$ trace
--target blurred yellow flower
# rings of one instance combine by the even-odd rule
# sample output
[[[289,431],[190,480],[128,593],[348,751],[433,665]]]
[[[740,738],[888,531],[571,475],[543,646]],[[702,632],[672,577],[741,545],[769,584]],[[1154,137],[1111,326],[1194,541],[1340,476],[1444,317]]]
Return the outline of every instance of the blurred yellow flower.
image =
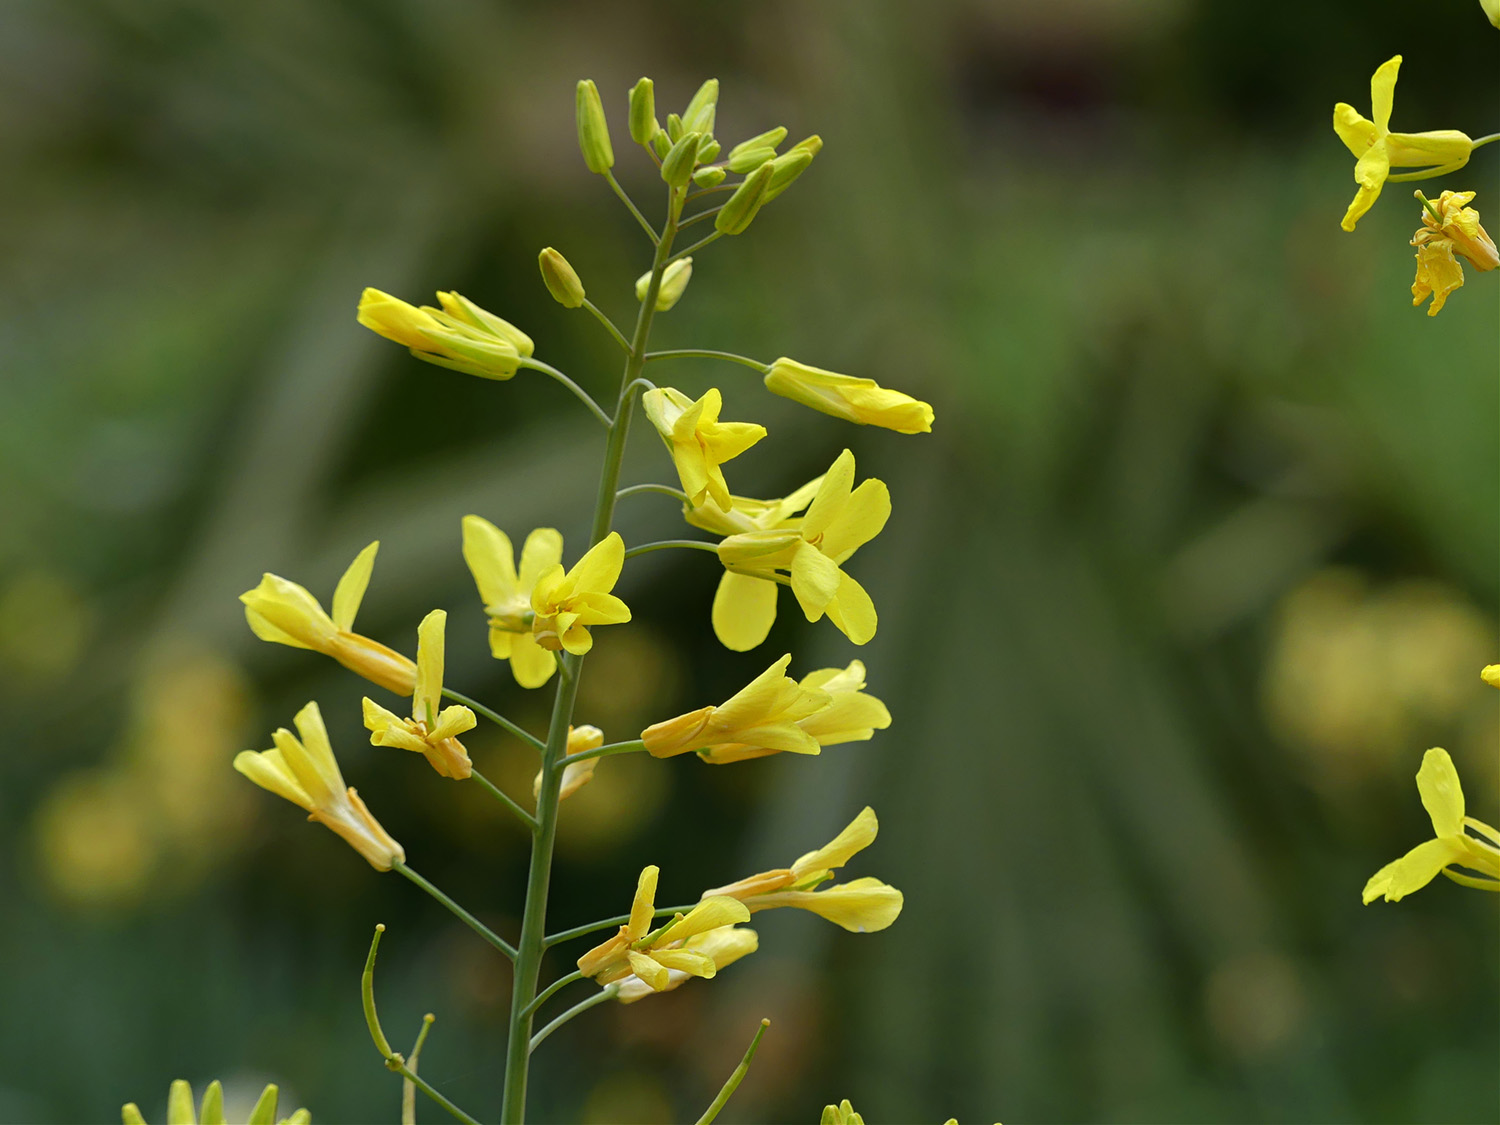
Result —
[[[419,308],[374,288],[364,289],[357,313],[358,322],[380,335],[408,347],[414,356],[427,362],[485,378],[505,380],[515,375],[522,359],[531,357],[534,347],[532,339],[510,323],[480,307],[454,291],[437,293],[442,309],[425,306]]]
[[[341,578],[334,593],[332,615],[326,614],[319,603],[304,587],[273,574],[264,574],[259,586],[239,596],[246,608],[246,619],[255,635],[263,640],[316,651],[329,656],[356,673],[402,696],[413,692],[417,668],[410,659],[373,640],[353,632],[353,622],[368,585],[379,544],[376,540],[359,553]]]
[[[834,877],[833,872],[848,862],[850,858],[874,842],[878,832],[878,822],[873,809],[866,807],[832,842],[799,858],[788,868],[762,872],[732,884],[703,892],[703,901],[725,896],[744,902],[751,912],[781,907],[804,908],[852,932],[872,932],[888,928],[900,914],[905,899],[901,892],[877,879],[865,877],[819,891],[815,888]]]
[[[190,1084],[179,1078],[170,1084],[167,1111],[167,1125],[227,1125],[222,1087],[218,1079],[211,1082],[205,1090],[199,1110],[195,1115]],[[307,1109],[300,1108],[287,1118],[277,1119],[278,1086],[268,1083],[246,1119],[246,1125],[309,1125],[312,1117]],[[122,1125],[146,1125],[143,1116],[135,1102],[122,1106]]]
[[[1439,747],[1427,750],[1416,778],[1421,799],[1434,827],[1435,838],[1418,845],[1404,856],[1380,869],[1367,883],[1362,894],[1365,905],[1381,897],[1393,903],[1427,885],[1440,872],[1463,885],[1500,892],[1500,832],[1482,822],[1465,815],[1465,805],[1459,777],[1448,753]],[[1486,878],[1478,878],[1451,870],[1449,865],[1459,865],[1479,872]],[[1488,839],[1484,841],[1464,832],[1465,826]]]
[[[553,564],[540,574],[531,593],[531,605],[534,616],[532,629],[536,642],[550,651],[564,650],[575,655],[586,655],[593,643],[589,628],[596,625],[620,624],[631,620],[631,612],[624,602],[610,593],[618,579],[624,560],[623,542],[618,532],[612,532],[582,556],[572,569],[565,572],[560,562]]]
[[[1433,297],[1427,314],[1434,317],[1443,307],[1449,294],[1464,284],[1464,274],[1454,254],[1461,256],[1478,270],[1487,271],[1500,266],[1500,252],[1481,224],[1479,213],[1466,205],[1476,196],[1474,192],[1455,192],[1444,190],[1436,202],[1423,199],[1422,226],[1409,243],[1416,248],[1417,271],[1412,288],[1414,307]],[[1439,212],[1435,218],[1428,207]]]
[[[651,930],[659,869],[653,865],[642,869],[628,921],[617,933],[577,959],[578,970],[604,986],[634,975],[652,991],[664,991],[672,984],[670,971],[711,979],[718,969],[714,958],[700,947],[692,950],[686,944],[691,938],[750,919],[745,905],[729,897],[706,897],[686,916],[678,915],[657,930]]]
[[[672,387],[648,390],[643,397],[643,405],[648,417],[661,435],[672,457],[690,504],[697,505],[709,497],[724,512],[731,510],[731,497],[720,466],[743,453],[767,434],[766,428],[757,424],[719,421],[722,399],[719,391],[713,387],[695,402]]]
[[[819,754],[819,742],[799,724],[829,707],[834,700],[830,692],[804,686],[784,675],[792,657],[786,654],[723,704],[711,705],[649,726],[640,737],[653,757],[663,758],[722,745],[749,744],[769,753],[785,751],[808,754]]]
[[[1342,221],[1343,230],[1351,231],[1376,200],[1393,167],[1429,167],[1433,175],[1455,170],[1467,163],[1473,148],[1472,139],[1457,130],[1441,130],[1412,134],[1391,132],[1389,126],[1397,77],[1402,57],[1396,55],[1380,66],[1371,79],[1372,121],[1366,119],[1351,106],[1341,102],[1335,106],[1333,120],[1334,130],[1357,160],[1354,176],[1359,188]]]
[[[592,757],[580,762],[565,765],[559,796],[560,801],[572,795],[592,780],[600,758]],[[604,745],[604,734],[597,726],[570,727],[565,754],[572,755],[599,748]],[[543,779],[543,771],[538,771],[533,781],[533,798],[539,798]]]
[[[1500,664],[1486,665],[1482,670],[1481,675],[1483,681],[1493,687],[1500,689]]]
[[[524,688],[541,688],[556,670],[555,654],[540,647],[532,633],[531,594],[540,575],[562,560],[563,541],[559,532],[549,527],[532,530],[522,548],[520,568],[516,568],[511,540],[491,522],[472,514],[463,518],[463,555],[483,599],[488,620],[490,649],[495,659],[508,659],[515,681]]]
[[[724,926],[689,937],[682,945],[684,951],[706,957],[712,961],[717,972],[758,949],[758,934],[754,930],[733,926]],[[692,978],[693,973],[674,968],[668,970],[666,984],[658,990],[633,973],[620,980],[617,998],[621,1004],[633,1003],[658,991],[671,991]]]
[[[374,746],[392,746],[423,754],[439,775],[460,780],[472,775],[471,759],[456,736],[476,727],[477,718],[468,706],[456,705],[441,709],[445,645],[446,611],[434,609],[419,624],[417,672],[411,719],[404,719],[367,698],[363,698],[363,719]]]
[[[903,393],[883,388],[873,380],[835,373],[782,357],[771,363],[764,380],[765,386],[774,393],[838,418],[859,424],[873,425],[906,434],[930,433],[934,415],[931,405]]]
[[[876,633],[878,618],[873,603],[862,586],[841,569],[841,565],[884,527],[891,510],[888,488],[874,477],[853,488],[855,462],[852,453],[845,449],[826,473],[805,515],[795,527],[741,532],[722,539],[717,552],[727,571],[714,600],[712,618],[717,637],[729,648],[740,652],[756,647],[765,639],[776,616],[777,582],[789,584],[809,622],[826,615],[854,644],[866,644]]]
[[[273,733],[274,748],[263,752],[243,751],[234,758],[234,768],[258,785],[309,811],[309,819],[323,823],[357,850],[376,870],[389,871],[394,862],[405,860],[403,848],[376,821],[352,787],[345,788],[317,703],[309,702],[293,719],[301,740],[282,727]]]

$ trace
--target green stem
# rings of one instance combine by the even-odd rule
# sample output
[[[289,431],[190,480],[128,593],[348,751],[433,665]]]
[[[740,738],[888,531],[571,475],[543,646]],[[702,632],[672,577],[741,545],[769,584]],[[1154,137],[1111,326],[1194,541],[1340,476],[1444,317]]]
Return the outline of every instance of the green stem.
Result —
[[[665,359],[686,358],[705,358],[726,360],[743,365],[764,373],[769,369],[767,365],[751,358],[725,351],[698,349],[674,349],[648,353],[645,359],[649,362]]]
[[[646,751],[646,747],[642,741],[638,740],[607,745],[597,748],[568,755],[558,763],[560,769],[587,759]]]
[[[608,331],[620,346],[628,354],[630,346],[628,341],[615,325],[611,319],[585,297],[581,305],[594,316]]]
[[[594,401],[592,397],[567,375],[550,365],[532,358],[522,358],[519,362],[519,366],[545,373],[568,389],[607,427],[611,425],[612,421],[607,413]]]
[[[544,748],[544,742],[496,712],[468,697],[445,687],[442,692],[443,696],[469,707],[478,714],[495,723],[539,751]]]
[[[603,930],[625,924],[630,920],[630,914],[617,916],[580,926],[545,937],[545,946],[550,947],[560,943]],[[698,904],[691,904],[686,906],[665,907],[654,910],[653,917],[670,916],[678,913],[687,914]]]
[[[695,190],[689,193],[686,198],[689,203],[706,196],[726,192],[731,192],[738,189],[740,181],[729,183],[722,183],[712,187]]]
[[[616,501],[626,496],[651,492],[660,493],[674,497],[683,503],[687,503],[687,497],[684,492],[666,485],[651,483],[642,483],[617,490]]]
[[[763,1018],[741,1062],[726,1082],[714,1100],[698,1121],[697,1125],[710,1125],[736,1090],[748,1071],[762,1037],[770,1022]]]
[[[612,171],[606,171],[605,176],[609,185],[641,226],[654,245],[660,245],[660,239],[656,232],[615,178]]]
[[[501,1110],[502,1125],[519,1125],[524,1121],[530,1052],[532,1048],[532,1005],[536,997],[545,937],[545,923],[563,770],[556,768],[564,756],[577,694],[582,658],[567,653],[560,661],[561,668],[542,763],[542,784],[536,805],[537,830],[533,836],[521,933],[517,948]],[[669,192],[667,221],[659,238],[653,236],[655,252],[646,294],[642,300],[622,377],[616,411],[608,432],[589,546],[598,544],[610,533],[624,452],[638,391],[635,385],[643,366],[663,274],[667,266],[683,203],[682,192]],[[609,175],[611,186],[629,202]]]
[[[517,958],[517,950],[480,922],[472,915],[427,880],[401,861],[395,861],[392,868],[410,880],[447,908],[478,934],[513,961]]]
[[[717,230],[712,234],[670,257],[666,264],[669,265],[689,256],[723,236],[723,232]]]
[[[624,554],[626,560],[645,553],[671,548],[681,548],[701,550],[717,553],[717,545],[706,541],[688,540],[665,540],[648,543],[626,550]]]
[[[722,204],[720,206],[708,209],[698,213],[683,221],[680,225],[680,229],[684,229],[701,221],[712,217],[724,208]]]
[[[423,1022],[413,1047],[406,1061],[406,1066],[414,1077],[418,1070],[419,1056],[435,1019],[434,1014],[428,1013],[423,1017]],[[416,1085],[412,1079],[404,1078],[402,1085],[402,1125],[417,1125],[416,1120],[415,1103]]]
[[[528,1047],[529,1051],[533,1051],[556,1030],[583,1012],[606,1001],[613,999],[619,990],[619,985],[615,983],[603,988],[600,992],[569,1009],[547,1024],[530,1039]]]
[[[584,974],[580,971],[575,970],[554,982],[537,996],[530,1006],[530,1014],[534,1014],[548,999],[563,988],[584,978]]]
[[[1500,141],[1500,133],[1497,133],[1484,136],[1473,141],[1472,147],[1476,149],[1482,146],[1496,141]]]
[[[496,786],[475,769],[471,773],[471,778],[476,781],[496,799],[516,815],[529,830],[534,833],[537,829],[537,822],[534,816],[526,811],[522,806]]]

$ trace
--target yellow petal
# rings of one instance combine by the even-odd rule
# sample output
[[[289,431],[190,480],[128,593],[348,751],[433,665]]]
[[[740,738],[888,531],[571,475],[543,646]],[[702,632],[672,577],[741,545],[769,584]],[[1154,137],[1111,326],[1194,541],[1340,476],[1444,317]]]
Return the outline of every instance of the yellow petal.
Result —
[[[847,573],[843,573],[838,594],[828,606],[826,612],[831,622],[855,644],[862,645],[874,638],[878,625],[878,616],[872,600],[862,586]]]
[[[1367,904],[1382,896],[1388,901],[1394,902],[1427,885],[1449,863],[1462,863],[1466,853],[1461,840],[1447,838],[1426,841],[1379,871],[1367,882],[1362,895],[1363,902]]]
[[[878,820],[872,808],[867,806],[828,845],[799,857],[789,868],[798,881],[813,873],[842,867],[854,855],[874,842],[878,833]]]
[[[772,664],[745,686],[714,710],[714,728],[722,732],[758,724],[762,719],[779,711],[788,690],[789,679],[786,674],[792,656],[788,652]],[[800,690],[800,686],[791,681],[791,687]]]
[[[878,535],[888,520],[892,510],[888,489],[884,482],[871,477],[854,489],[846,503],[829,523],[819,548],[837,563],[842,564],[861,546]]]
[[[900,891],[874,878],[862,878],[817,892],[785,891],[756,897],[748,903],[755,911],[783,906],[809,910],[851,932],[873,932],[889,927],[900,914],[904,900]]]
[[[623,565],[624,557],[623,541],[618,532],[612,532],[583,555],[567,576],[577,592],[609,593],[617,581]]]
[[[890,713],[881,700],[863,693],[837,693],[828,707],[800,722],[801,728],[816,740],[821,747],[871,739],[874,730],[888,728],[891,723]]]
[[[353,624],[369,582],[379,544],[378,540],[371,543],[359,553],[341,577],[335,590],[332,602],[332,620],[339,629],[346,631],[352,630]]]
[[[668,983],[668,969],[650,956],[632,950],[627,954],[630,967],[635,975],[655,991],[664,991]]]
[[[433,609],[419,624],[418,639],[417,673],[413,699],[413,717],[432,726],[435,722],[440,707],[444,667],[446,611]]]
[[[776,618],[777,586],[773,581],[727,571],[721,578],[712,607],[712,623],[716,636],[725,647],[734,651],[747,651],[760,645],[766,638]]]
[[[422,333],[441,327],[431,316],[406,302],[374,288],[366,288],[362,294],[357,313],[357,322],[384,337],[410,348],[427,349],[431,347]]]
[[[530,637],[529,632],[525,634],[515,633],[496,625],[491,624],[488,631],[488,637],[492,656],[499,660],[507,660],[511,658],[514,646],[517,640],[523,636]]]
[[[517,684],[524,688],[532,689],[541,687],[549,680],[556,668],[556,659],[553,653],[542,648],[530,633],[515,635],[510,654],[510,666]]]
[[[651,725],[641,732],[641,740],[652,757],[664,758],[687,752],[702,744],[705,730],[710,719],[715,713],[716,707],[709,706]]]
[[[1389,131],[1389,124],[1393,106],[1394,90],[1402,57],[1399,53],[1381,65],[1372,76],[1371,85],[1372,115],[1377,129],[1383,133]]]
[[[325,651],[333,642],[339,630],[317,601],[304,587],[267,572],[257,587],[241,595],[240,599],[246,607],[247,621],[259,637],[279,643]]]
[[[486,606],[502,604],[529,592],[519,589],[511,542],[507,536],[489,521],[474,515],[466,515],[462,521],[462,554]]]
[[[827,472],[803,520],[801,530],[804,537],[811,542],[821,536],[850,496],[855,472],[855,461],[851,451],[845,448]]]
[[[746,905],[738,900],[727,896],[715,896],[701,901],[680,921],[663,932],[657,939],[655,944],[660,945],[687,939],[695,935],[727,925],[748,921],[751,914]]]
[[[818,621],[839,591],[842,574],[836,562],[816,548],[808,546],[798,551],[793,560],[791,568],[791,584],[793,592],[808,621]]]
[[[429,740],[435,742],[453,738],[477,726],[477,719],[473,711],[466,706],[454,705],[441,711],[437,716],[436,725],[429,735]]]
[[[1448,753],[1439,747],[1427,750],[1416,778],[1421,800],[1431,819],[1437,837],[1454,837],[1462,834],[1465,806],[1459,777]]]
[[[633,899],[628,928],[632,940],[638,939],[649,932],[654,915],[654,900],[658,883],[659,869],[656,865],[649,865],[643,869],[638,879],[638,885]]]
[[[718,969],[722,969],[758,949],[758,936],[755,930],[735,927],[723,927],[691,937],[684,947],[712,958]]]
[[[1335,106],[1333,118],[1333,127],[1336,133],[1353,155],[1358,159],[1377,141],[1379,132],[1374,123],[1365,118],[1347,103],[1339,103]]]
[[[563,551],[563,539],[560,532],[552,528],[536,528],[528,535],[522,550],[519,578],[522,595],[529,595],[531,587],[542,573],[561,562]]]
[[[703,953],[685,949],[652,950],[650,957],[664,967],[704,979],[711,979],[716,975],[717,967],[713,958]]]
[[[1500,664],[1486,665],[1482,670],[1481,677],[1484,683],[1496,688],[1500,688]]]
[[[309,811],[313,808],[311,797],[296,780],[278,750],[273,749],[264,752],[242,751],[233,760],[234,768],[257,785]]]
[[[315,701],[311,701],[295,714],[293,721],[300,737],[300,743],[311,764],[330,791],[341,793],[345,786],[335,758],[319,706]],[[318,795],[309,787],[309,792],[317,799]]]

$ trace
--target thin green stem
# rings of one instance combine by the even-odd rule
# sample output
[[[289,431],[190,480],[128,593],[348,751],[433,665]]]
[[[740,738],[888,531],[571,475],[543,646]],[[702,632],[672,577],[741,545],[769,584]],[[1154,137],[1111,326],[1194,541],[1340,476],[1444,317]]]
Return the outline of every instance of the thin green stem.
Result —
[[[654,483],[642,483],[617,490],[616,495],[617,500],[629,495],[649,493],[660,493],[673,497],[686,504],[688,499],[684,492],[671,486]]]
[[[655,384],[649,379],[643,377],[639,377],[631,381],[626,388],[626,395],[632,395],[637,390],[653,390],[657,389]]]
[[[605,171],[605,177],[609,185],[641,226],[654,245],[659,245],[660,239],[654,229],[615,178],[612,171]]]
[[[447,688],[443,688],[443,696],[469,707],[478,714],[495,723],[539,751],[544,748],[545,743],[506,718],[469,697]]]
[[[1500,881],[1493,879],[1470,876],[1453,870],[1449,868],[1443,868],[1440,872],[1454,882],[1476,889],[1493,892],[1500,892]]]
[[[395,861],[393,868],[429,894],[483,938],[513,961],[517,959],[517,950],[497,935],[435,886],[401,861]]]
[[[572,983],[585,979],[582,972],[576,970],[558,979],[545,989],[534,999],[529,1007],[529,1014],[533,1014],[552,996],[563,988]]]
[[[1387,176],[1387,182],[1410,182],[1436,178],[1460,169],[1468,163],[1468,157],[1464,159],[1440,166],[1436,166],[1407,173],[1391,174]]]
[[[1424,194],[1420,189],[1413,191],[1413,196],[1420,201],[1424,208],[1437,223],[1442,224],[1442,216],[1435,206]]]
[[[768,371],[768,365],[754,359],[734,353],[716,350],[698,349],[674,349],[648,353],[646,357],[647,363],[665,359],[699,358],[724,360],[740,364],[754,369],[762,373]]]
[[[682,548],[700,550],[717,553],[717,545],[706,541],[688,540],[663,540],[645,544],[626,550],[624,554],[626,560],[645,553],[671,548]]]
[[[684,229],[699,222],[712,217],[722,210],[724,205],[708,209],[698,213],[683,221],[680,225],[680,229]]]
[[[582,303],[582,307],[592,314],[607,330],[620,346],[628,354],[630,346],[628,341],[609,317],[585,297]]]
[[[475,769],[471,773],[471,778],[476,781],[498,801],[514,813],[531,832],[535,833],[538,826],[535,817]]]
[[[528,1047],[529,1052],[534,1052],[538,1046],[556,1030],[577,1016],[589,1009],[614,998],[619,991],[619,983],[612,983],[593,996],[572,1007],[547,1024],[530,1039]]]
[[[714,1100],[698,1121],[696,1125],[710,1125],[736,1090],[747,1073],[765,1030],[769,1027],[770,1021],[763,1018],[739,1065],[730,1076]]]
[[[737,181],[732,183],[722,183],[712,187],[695,190],[688,193],[686,201],[691,202],[709,195],[735,191],[741,184]]]
[[[1473,141],[1472,148],[1476,149],[1482,146],[1496,141],[1500,141],[1500,133],[1495,133],[1477,139]]]
[[[630,753],[642,752],[647,749],[641,740],[634,740],[601,747],[568,755],[559,761],[558,765],[560,769],[584,760]]]
[[[519,362],[519,366],[543,372],[567,388],[607,427],[613,425],[610,416],[575,382],[564,373],[548,364],[531,358],[521,358]]]
[[[433,1014],[428,1013],[424,1017],[414,1045],[406,1061],[406,1066],[413,1076],[417,1074],[420,1053],[436,1018]],[[402,1089],[402,1125],[417,1125],[415,1107],[416,1084],[412,1079],[403,1078]]]
[[[621,915],[565,930],[545,938],[545,945],[549,947],[586,935],[625,924],[629,921],[631,915]],[[654,910],[653,917],[664,917],[680,913],[685,914],[690,912],[697,904],[684,906],[665,907]]]
[[[666,263],[669,265],[690,256],[700,249],[723,237],[723,232],[717,231],[673,255]]]

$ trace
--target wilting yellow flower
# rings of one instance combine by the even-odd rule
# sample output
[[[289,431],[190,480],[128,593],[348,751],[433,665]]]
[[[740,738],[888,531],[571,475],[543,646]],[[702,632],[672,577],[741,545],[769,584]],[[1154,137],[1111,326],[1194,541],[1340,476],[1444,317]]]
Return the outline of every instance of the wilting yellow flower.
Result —
[[[468,753],[456,736],[477,726],[477,718],[468,706],[456,705],[441,709],[444,660],[446,612],[434,609],[419,625],[417,673],[411,718],[405,719],[382,707],[367,697],[363,699],[363,719],[373,745],[394,747],[423,754],[441,776],[462,780],[472,776],[472,766]]]
[[[891,510],[888,488],[874,477],[853,488],[855,465],[853,454],[845,449],[825,475],[804,517],[793,527],[736,533],[722,540],[717,551],[727,571],[714,599],[712,618],[717,637],[729,648],[740,652],[756,647],[765,639],[776,617],[777,582],[789,583],[808,621],[816,621],[825,615],[855,644],[864,644],[874,636],[878,622],[875,606],[861,585],[841,569],[841,565],[884,527]]]
[[[731,497],[720,466],[747,450],[767,434],[766,428],[757,424],[718,421],[722,400],[718,389],[711,389],[696,402],[671,387],[648,390],[642,398],[646,413],[661,435],[673,459],[689,503],[699,505],[709,496],[725,513],[731,509]]]
[[[531,594],[534,639],[544,648],[553,651],[564,650],[575,655],[586,655],[593,643],[589,628],[593,626],[624,623],[631,619],[630,611],[624,602],[610,593],[618,579],[624,560],[623,542],[618,533],[612,532],[589,550],[566,574],[560,562],[550,566],[539,575]]]
[[[293,717],[300,739],[284,728],[273,731],[274,748],[263,752],[243,751],[234,758],[234,768],[253,782],[309,811],[309,820],[319,821],[344,839],[378,870],[389,870],[394,862],[404,860],[404,849],[377,823],[353,788],[344,785],[317,703],[312,701]]]
[[[684,951],[705,956],[713,962],[717,972],[758,949],[758,934],[754,930],[733,926],[725,926],[689,937],[682,945]],[[671,991],[692,978],[692,974],[683,969],[668,969],[667,983],[658,990],[633,973],[620,980],[617,998],[621,1004],[629,1004],[660,991]]]
[[[821,412],[859,424],[873,425],[907,434],[930,432],[934,416],[931,405],[903,393],[883,388],[873,380],[839,374],[782,357],[771,363],[764,380],[765,386],[774,393],[801,403]]]
[[[640,736],[647,749],[654,757],[663,758],[725,744],[747,744],[764,748],[764,753],[786,752],[819,754],[819,742],[799,724],[829,707],[833,700],[831,693],[798,683],[785,675],[792,656],[786,654],[722,705],[705,707],[650,726]]]
[[[205,1090],[199,1112],[195,1116],[190,1085],[185,1080],[179,1079],[171,1083],[167,1111],[167,1125],[226,1125],[222,1086],[218,1080],[211,1082]],[[246,1120],[247,1125],[277,1125],[278,1086],[267,1084]],[[146,1125],[143,1117],[136,1103],[127,1103],[122,1108],[122,1125]],[[289,1117],[279,1119],[279,1125],[309,1125],[312,1117],[307,1109],[301,1107]]]
[[[820,890],[814,889],[834,877],[833,871],[843,866],[852,857],[875,841],[879,825],[874,811],[867,806],[836,838],[824,847],[799,857],[789,868],[763,872],[731,884],[704,892],[703,902],[725,896],[744,902],[751,912],[780,907],[792,907],[808,910],[852,932],[873,932],[889,927],[900,914],[905,898],[900,891],[870,876]]]
[[[354,619],[369,582],[379,542],[373,542],[360,552],[341,578],[334,593],[332,616],[324,612],[319,602],[302,586],[266,572],[257,587],[239,596],[246,609],[246,619],[255,635],[263,640],[316,651],[332,657],[347,668],[401,696],[412,692],[417,668],[409,658],[369,638],[353,632]]]
[[[1500,832],[1482,822],[1465,815],[1465,803],[1458,775],[1448,753],[1440,748],[1428,749],[1416,778],[1421,800],[1432,822],[1436,837],[1417,846],[1399,859],[1383,867],[1367,883],[1362,894],[1365,905],[1382,896],[1392,903],[1427,885],[1440,872],[1463,885],[1500,892],[1500,836]],[[1450,865],[1459,865],[1479,872],[1488,878],[1477,878],[1451,870]],[[1478,839],[1464,832],[1466,826],[1489,841]]]
[[[535,349],[532,339],[513,325],[478,306],[456,292],[438,292],[441,309],[428,306],[416,307],[381,291],[368,287],[362,294],[357,317],[359,323],[382,336],[408,347],[415,357],[434,364],[485,378],[504,380],[514,376],[523,358],[529,358]]]
[[[1493,687],[1500,689],[1500,664],[1486,665],[1482,670],[1481,675],[1483,681]]]
[[[1479,213],[1466,205],[1476,196],[1474,192],[1443,191],[1437,201],[1424,201],[1421,218],[1424,225],[1416,232],[1410,244],[1416,248],[1417,272],[1412,288],[1414,306],[1419,305],[1431,295],[1433,299],[1427,315],[1435,316],[1444,305],[1449,294],[1464,284],[1464,274],[1454,254],[1461,256],[1477,269],[1487,271],[1500,266],[1500,252],[1481,224]],[[1441,218],[1435,218],[1427,208],[1427,203],[1436,208]]]
[[[706,897],[685,916],[679,915],[655,931],[651,930],[659,868],[648,865],[640,875],[628,923],[620,927],[618,933],[578,958],[579,971],[603,985],[634,975],[653,991],[664,991],[671,985],[670,970],[711,980],[718,968],[713,957],[700,949],[689,949],[686,944],[692,937],[749,920],[749,909],[731,897]]]
[[[1357,160],[1354,176],[1359,188],[1342,221],[1343,230],[1351,231],[1376,200],[1393,167],[1432,167],[1434,174],[1456,170],[1468,162],[1474,143],[1466,134],[1455,130],[1440,130],[1413,134],[1390,132],[1389,127],[1398,70],[1403,57],[1397,55],[1381,65],[1374,73],[1371,83],[1373,121],[1366,119],[1351,106],[1340,101],[1334,108],[1333,128]]]
[[[562,535],[553,528],[534,529],[524,543],[518,573],[510,540],[504,533],[482,517],[471,515],[463,517],[463,555],[484,601],[489,624],[489,643],[495,659],[508,659],[516,682],[527,689],[544,686],[556,668],[556,656],[538,644],[532,632],[533,611],[530,597],[540,575],[561,561],[563,545]]]
[[[560,800],[570,796],[592,780],[600,759],[596,756],[580,762],[565,765],[559,796]],[[604,743],[604,734],[599,728],[589,725],[570,727],[565,754],[571,755],[600,748]],[[539,798],[543,779],[543,772],[538,770],[533,783],[533,799]]]

